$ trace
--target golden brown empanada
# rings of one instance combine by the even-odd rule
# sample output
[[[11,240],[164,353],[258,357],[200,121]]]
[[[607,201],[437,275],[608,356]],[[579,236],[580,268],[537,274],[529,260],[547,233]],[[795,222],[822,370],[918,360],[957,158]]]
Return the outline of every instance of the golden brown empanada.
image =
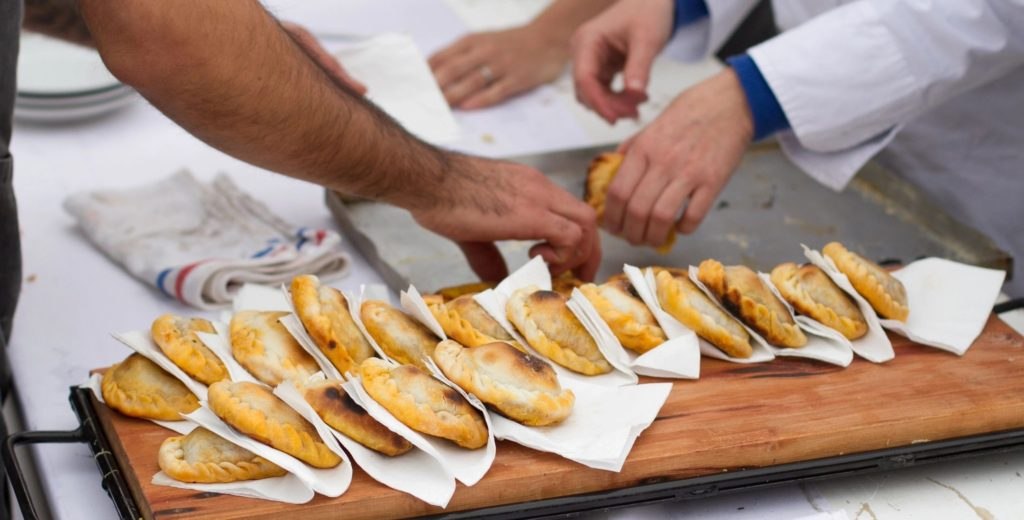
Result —
[[[552,278],[552,290],[562,295],[567,299],[571,297],[573,289],[582,286],[585,282],[574,276],[571,271],[567,271],[557,276]]]
[[[854,301],[844,292],[819,268],[811,263],[799,267],[793,263],[784,263],[775,267],[771,274],[771,280],[783,297],[799,312],[812,318],[825,325],[838,331],[851,340],[857,339],[865,335],[868,330],[867,322]]]
[[[556,374],[549,364],[541,359],[515,349],[503,342],[496,342],[472,348],[464,348],[453,340],[441,341],[434,352],[433,359],[446,376],[462,388],[511,419],[530,426],[544,426],[560,422],[568,416],[574,404],[575,396],[571,390],[561,388]]]
[[[291,294],[296,312],[314,342],[340,373],[355,372],[362,361],[376,353],[358,328],[349,312],[346,300],[340,291],[334,288],[320,285],[318,278],[312,275],[303,275],[293,278],[291,285]]]
[[[178,481],[192,483],[228,483],[237,481],[261,479],[282,476],[287,473],[284,469],[242,447],[236,445],[201,427],[197,427],[187,435],[167,438],[160,446],[158,456],[158,465],[165,474]]]
[[[212,324],[207,320],[199,318],[186,319],[169,314],[165,314],[156,319],[151,326],[151,334],[154,341],[167,357],[193,379],[207,385],[229,377],[226,366],[197,336],[195,332],[216,333]]]
[[[374,419],[347,394],[340,380],[325,380],[307,385],[303,390],[304,398],[324,421],[328,425],[366,447],[389,456],[400,455],[412,449],[412,444]],[[358,372],[357,366],[353,374]]]
[[[388,356],[400,363],[414,365],[426,369],[423,359],[429,358],[440,339],[415,319],[385,302],[376,300],[368,300],[363,303],[361,309],[361,319],[367,331]]]
[[[465,346],[474,347],[498,341],[503,341],[520,350],[525,350],[521,345],[468,294],[447,302],[435,301],[428,301],[427,305],[432,314],[439,323],[447,336]]]
[[[617,153],[602,153],[592,160],[587,173],[584,195],[585,202],[594,208],[599,221],[603,220],[608,190],[624,159],[624,155]],[[669,230],[665,243],[655,249],[658,253],[665,254],[671,250],[676,240],[675,228]]]
[[[656,275],[657,297],[664,310],[700,336],[730,356],[738,358],[749,358],[753,352],[750,342],[750,336],[737,320],[723,311],[702,292],[686,275],[674,276],[667,270],[659,270]]]
[[[837,242],[833,242],[826,245],[823,249],[823,254],[831,259],[839,270],[847,276],[856,291],[868,301],[872,307],[882,318],[906,321],[909,314],[906,291],[902,283],[877,264],[855,253],[848,250],[841,244]]]
[[[450,440],[464,448],[477,449],[487,445],[488,431],[480,412],[469,403],[457,390],[440,382],[415,365],[392,365],[386,361],[376,358],[371,358],[361,363],[360,374],[364,389],[372,398],[404,424],[417,431]]]
[[[301,384],[311,375],[319,371],[316,361],[304,350],[279,321],[288,312],[242,311],[234,314],[230,324],[230,336],[233,356],[244,368],[260,381],[272,386],[276,386],[286,380],[292,380]]]
[[[739,265],[726,267],[716,260],[708,259],[699,264],[698,278],[722,303],[727,309],[760,334],[771,345],[793,348],[802,347],[807,343],[807,339],[785,306],[771,291],[757,273],[745,266]]]
[[[618,280],[600,285],[588,284],[581,286],[580,290],[591,303],[624,347],[628,348],[642,354],[666,341],[667,337],[646,305],[633,292],[629,280]]]
[[[260,384],[248,382],[233,382],[225,380],[209,386],[208,400],[210,408],[217,416],[236,429],[256,440],[295,457],[316,468],[332,468],[341,463],[341,458],[327,447],[312,424],[272,393],[270,389]]]
[[[188,414],[200,407],[198,399],[183,383],[151,361],[138,353],[133,353],[120,363],[113,365],[103,375],[101,385],[101,393],[106,404],[125,415],[147,419],[173,421],[182,419],[180,414]]]
[[[442,288],[436,291],[436,294],[442,297],[444,301],[449,301],[465,295],[472,295],[495,287],[497,283],[491,282],[484,282],[475,282],[454,286]]]
[[[595,341],[567,306],[567,299],[556,292],[538,290],[537,286],[529,286],[516,291],[508,301],[506,307],[508,318],[530,345],[540,353],[556,363],[569,369],[587,375],[597,375],[610,372],[612,367],[601,353]]]

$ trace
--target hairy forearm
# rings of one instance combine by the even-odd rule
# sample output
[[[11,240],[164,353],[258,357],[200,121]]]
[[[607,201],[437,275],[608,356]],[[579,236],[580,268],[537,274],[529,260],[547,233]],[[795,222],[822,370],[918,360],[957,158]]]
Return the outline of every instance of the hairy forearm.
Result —
[[[551,37],[567,44],[576,28],[586,21],[600,13],[615,2],[615,0],[556,0],[532,21],[531,25],[543,30]]]
[[[73,0],[25,0],[23,25],[28,30],[41,33],[83,45],[93,45],[90,33],[79,13]]]

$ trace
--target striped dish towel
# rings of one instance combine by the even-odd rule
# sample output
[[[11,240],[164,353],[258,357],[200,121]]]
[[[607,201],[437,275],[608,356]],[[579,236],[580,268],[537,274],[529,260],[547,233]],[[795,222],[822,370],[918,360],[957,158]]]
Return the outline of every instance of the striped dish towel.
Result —
[[[341,237],[334,231],[296,227],[273,215],[267,207],[244,193],[224,174],[207,184],[199,182],[187,171],[181,171],[164,180],[134,189],[88,192],[71,195],[64,202],[64,207],[77,221],[82,230],[99,249],[142,281],[153,285],[165,295],[201,309],[213,309],[229,305],[235,292],[245,283],[277,285],[289,282],[294,275],[310,273],[325,279],[342,277],[348,269],[349,257],[341,248]]]

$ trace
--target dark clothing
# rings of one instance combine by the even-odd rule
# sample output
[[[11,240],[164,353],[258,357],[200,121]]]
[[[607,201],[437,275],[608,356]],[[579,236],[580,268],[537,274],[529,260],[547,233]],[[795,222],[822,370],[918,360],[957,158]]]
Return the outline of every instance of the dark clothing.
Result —
[[[22,16],[22,0],[0,0],[0,331],[5,339],[9,338],[12,319],[21,285],[21,256],[19,230],[15,200],[12,187],[13,161],[9,151],[12,126],[11,120],[16,86],[17,59],[19,44],[19,33]]]

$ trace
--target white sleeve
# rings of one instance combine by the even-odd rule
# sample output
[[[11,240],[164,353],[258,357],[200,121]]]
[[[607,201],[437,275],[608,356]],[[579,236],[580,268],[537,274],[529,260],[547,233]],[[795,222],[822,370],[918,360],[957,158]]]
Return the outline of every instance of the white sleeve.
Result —
[[[673,40],[669,46],[669,53],[672,57],[686,61],[697,61],[705,58],[719,49],[733,33],[740,24],[757,4],[759,0],[706,0],[709,14],[706,19],[697,21],[679,28]]]

